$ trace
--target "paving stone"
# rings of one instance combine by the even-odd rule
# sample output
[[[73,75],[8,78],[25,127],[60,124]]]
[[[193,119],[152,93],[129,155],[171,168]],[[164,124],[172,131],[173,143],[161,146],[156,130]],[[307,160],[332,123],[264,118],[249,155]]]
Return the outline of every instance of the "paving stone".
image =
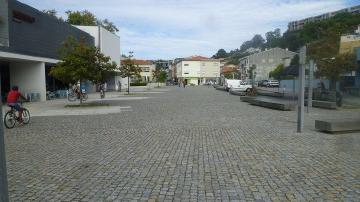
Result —
[[[6,148],[10,197],[11,201],[165,201],[255,201],[354,201],[359,198],[360,142],[360,133],[333,136],[314,131],[314,120],[326,117],[358,116],[359,111],[330,111],[319,109],[312,109],[310,113],[305,115],[305,131],[301,134],[296,133],[296,112],[285,112],[252,106],[240,101],[237,97],[209,88],[198,87],[180,88],[173,87],[166,93],[149,95],[150,99],[103,101],[115,106],[131,106],[132,111],[104,115],[33,117],[30,124],[5,131]]]

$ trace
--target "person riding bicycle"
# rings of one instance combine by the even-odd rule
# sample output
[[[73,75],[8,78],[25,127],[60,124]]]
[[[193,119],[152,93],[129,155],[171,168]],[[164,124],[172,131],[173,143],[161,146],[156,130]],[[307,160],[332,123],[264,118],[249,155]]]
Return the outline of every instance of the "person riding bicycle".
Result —
[[[25,100],[27,100],[27,98],[20,93],[18,89],[18,86],[13,86],[11,91],[8,93],[7,100],[7,105],[13,108],[17,111],[18,111],[19,115],[19,121],[20,123],[23,122],[22,117],[23,109],[19,103],[18,99],[21,98]]]

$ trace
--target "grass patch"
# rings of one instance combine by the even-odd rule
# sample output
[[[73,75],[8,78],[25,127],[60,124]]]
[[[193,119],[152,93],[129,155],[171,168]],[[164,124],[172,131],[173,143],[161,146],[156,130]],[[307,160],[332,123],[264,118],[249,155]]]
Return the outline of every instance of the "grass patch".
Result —
[[[65,105],[65,108],[85,108],[94,107],[98,107],[111,106],[107,103],[84,103],[82,104],[78,103],[80,104],[75,104]]]

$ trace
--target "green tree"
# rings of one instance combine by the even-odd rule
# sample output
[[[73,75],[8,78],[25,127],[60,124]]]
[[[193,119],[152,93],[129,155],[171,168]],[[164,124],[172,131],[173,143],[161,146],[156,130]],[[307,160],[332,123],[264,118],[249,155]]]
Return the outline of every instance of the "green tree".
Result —
[[[66,11],[67,17],[68,17],[66,21],[68,23],[74,25],[94,26],[97,25],[97,20],[94,14],[86,10],[82,11],[72,11],[68,10],[70,11]]]
[[[158,83],[158,87],[160,87],[160,83],[164,83],[165,82],[167,78],[167,74],[165,70],[164,69],[163,70],[161,66],[157,66],[155,70],[155,71],[152,72],[153,76],[153,77]]]
[[[268,48],[280,47],[278,46],[280,46],[281,36],[282,38],[280,29],[276,28],[278,29],[273,30],[275,31],[270,31],[265,34],[266,40],[266,44],[264,45]]]
[[[280,80],[282,74],[285,68],[283,64],[278,65],[274,70],[273,70],[269,73],[269,77],[273,78],[277,80]]]
[[[133,59],[132,61],[133,53],[134,52],[129,52],[129,54],[130,55],[126,56],[126,59],[122,61],[121,70],[120,68],[120,73],[121,77],[126,78],[127,76],[128,80],[128,94],[130,94],[130,78],[136,77],[140,77],[141,68],[137,65],[135,65]]]
[[[109,31],[113,33],[119,31],[117,27],[113,24],[115,23],[109,21],[108,19],[102,20],[97,19],[94,14],[89,11],[85,10],[83,11],[66,11],[66,13],[68,16],[67,20],[65,21],[69,23],[69,24],[78,25],[90,26],[94,26],[98,25],[103,27]]]
[[[82,83],[83,82],[88,80],[95,84],[103,83],[107,78],[107,77],[113,73],[117,70],[117,66],[114,62],[110,62],[110,57],[107,57],[102,54],[99,49],[94,46],[91,46],[85,43],[82,39],[78,41],[74,37],[69,37],[63,44],[60,50],[60,57],[61,61],[56,64],[57,65],[50,70],[50,75],[65,83],[74,84],[78,82]],[[83,101],[80,99],[80,103]]]
[[[228,54],[227,53],[224,49],[219,49],[217,53],[211,57],[216,59],[220,58],[226,58]]]
[[[113,33],[117,32],[119,31],[117,27],[115,26],[113,22],[111,22],[107,19],[100,21],[97,22],[97,23],[109,31]]]
[[[308,52],[309,58],[314,59],[315,63],[316,62],[319,75],[328,78],[330,81],[330,90],[336,90],[336,83],[340,78],[342,74],[352,71],[356,70],[356,58],[355,54],[351,53],[339,54],[339,49],[340,33],[329,33],[327,37],[309,44],[308,45]]]

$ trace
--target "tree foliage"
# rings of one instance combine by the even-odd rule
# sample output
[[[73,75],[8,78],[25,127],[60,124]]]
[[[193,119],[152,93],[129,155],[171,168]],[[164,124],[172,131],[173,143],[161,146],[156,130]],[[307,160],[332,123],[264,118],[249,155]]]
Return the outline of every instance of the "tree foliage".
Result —
[[[107,57],[102,54],[99,49],[94,46],[87,45],[82,39],[78,41],[72,37],[69,37],[63,44],[60,50],[60,55],[61,61],[57,63],[55,67],[50,70],[50,75],[60,80],[65,83],[75,84],[80,81],[80,82],[88,80],[96,84],[102,83],[113,73],[117,70],[117,66],[114,62],[110,62],[110,57]]]
[[[273,70],[269,73],[269,77],[273,78],[277,80],[280,80],[282,74],[285,69],[284,65],[282,64],[279,65]]]
[[[226,58],[228,54],[227,53],[224,49],[219,49],[217,53],[211,57],[215,59],[222,58]]]
[[[122,61],[121,70],[120,68],[120,73],[121,77],[126,78],[126,77],[133,78],[139,78],[140,76],[141,68],[137,65],[135,65],[133,59],[132,61],[132,56],[130,53],[129,56],[126,57],[125,60]]]
[[[111,22],[107,19],[102,20],[98,19],[97,19],[95,15],[89,11],[85,10],[81,11],[72,11],[68,10],[70,11],[66,11],[66,13],[68,16],[67,20],[65,21],[69,23],[69,24],[78,25],[90,26],[94,26],[98,25],[103,27],[109,31],[113,33],[119,31],[117,27],[115,26],[113,22]]]
[[[70,11],[66,11],[67,17],[68,17],[66,21],[67,23],[75,25],[93,26],[97,25],[97,20],[94,14],[93,14],[89,11],[86,10],[82,11],[72,11],[68,10]]]
[[[161,83],[165,82],[167,78],[167,74],[165,70],[160,67],[156,67],[155,71],[152,72],[153,76],[153,77],[157,82],[161,82]]]
[[[302,30],[294,31],[287,31],[281,36],[280,29],[275,29],[274,31],[270,31],[265,34],[266,44],[260,35],[256,35],[250,40],[246,41],[241,44],[240,49],[231,50],[228,54],[228,59],[234,61],[240,57],[246,55],[246,50],[250,48],[262,48],[260,49],[278,47],[283,48],[287,48],[292,51],[298,51],[300,47],[304,45],[327,37],[329,33],[336,33],[341,34],[352,33],[360,23],[360,14],[340,13],[331,18],[324,20],[316,22],[307,23]]]

